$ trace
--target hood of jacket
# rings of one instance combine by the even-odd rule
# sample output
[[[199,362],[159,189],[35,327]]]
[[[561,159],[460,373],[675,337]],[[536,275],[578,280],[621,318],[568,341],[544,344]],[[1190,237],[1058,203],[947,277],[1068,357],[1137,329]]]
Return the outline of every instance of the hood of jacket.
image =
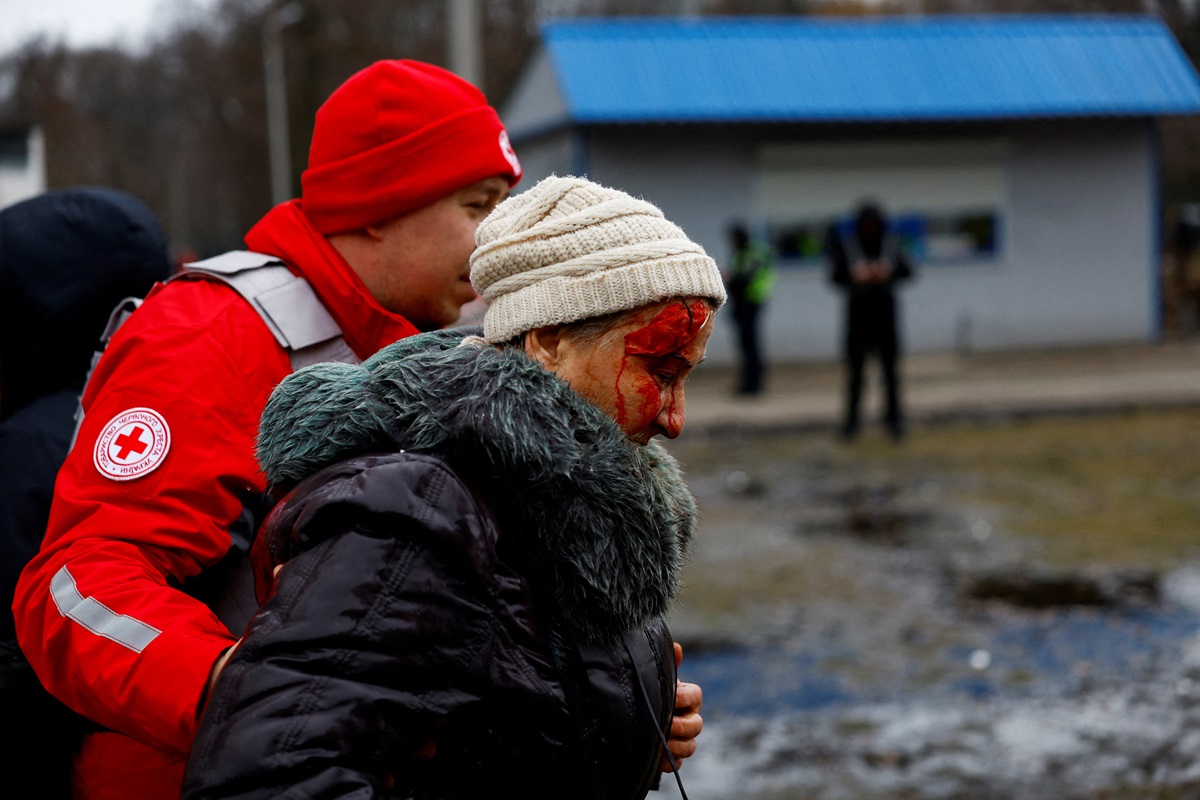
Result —
[[[390,345],[360,365],[320,363],[295,373],[277,387],[264,411],[258,442],[258,457],[272,485],[287,487],[335,463],[357,455],[402,450],[440,456],[474,479],[492,504],[503,506],[518,523],[505,534],[518,536],[534,570],[548,580],[551,595],[566,621],[590,641],[606,641],[666,615],[679,587],[679,571],[695,528],[696,508],[675,459],[655,441],[643,447],[628,440],[612,419],[521,352],[468,343],[461,329],[420,335]]]
[[[145,295],[155,282],[169,277],[171,269],[167,240],[152,212],[136,198],[119,191],[97,188],[83,188],[47,192],[0,211],[0,420],[33,401],[52,392],[81,389],[100,337],[114,307],[125,297]]]

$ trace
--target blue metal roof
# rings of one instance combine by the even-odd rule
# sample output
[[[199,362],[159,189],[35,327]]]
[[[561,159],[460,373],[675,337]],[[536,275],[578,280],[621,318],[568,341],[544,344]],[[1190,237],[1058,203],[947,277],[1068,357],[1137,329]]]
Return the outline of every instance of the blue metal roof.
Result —
[[[1200,80],[1168,28],[1156,18],[1141,16],[1055,16],[943,16],[888,18],[649,18],[561,19],[543,25],[543,39],[572,119],[582,122],[777,121],[904,121],[1116,115],[1139,116],[1200,113]]]

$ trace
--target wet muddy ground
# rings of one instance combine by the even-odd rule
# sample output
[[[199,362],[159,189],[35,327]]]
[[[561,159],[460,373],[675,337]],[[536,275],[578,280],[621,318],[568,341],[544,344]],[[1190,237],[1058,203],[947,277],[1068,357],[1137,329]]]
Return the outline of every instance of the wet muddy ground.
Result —
[[[1200,569],[1191,558],[1066,563],[1044,557],[1042,542],[1022,534],[1010,507],[986,501],[987,475],[944,471],[919,458],[847,459],[847,447],[820,433],[798,431],[765,435],[686,436],[669,445],[683,463],[701,508],[701,527],[671,628],[685,650],[682,676],[704,686],[706,723],[699,753],[684,765],[684,785],[691,800],[1014,798],[1200,798]],[[1184,499],[1200,510],[1200,482],[1192,482]],[[668,778],[659,797],[681,796]]]

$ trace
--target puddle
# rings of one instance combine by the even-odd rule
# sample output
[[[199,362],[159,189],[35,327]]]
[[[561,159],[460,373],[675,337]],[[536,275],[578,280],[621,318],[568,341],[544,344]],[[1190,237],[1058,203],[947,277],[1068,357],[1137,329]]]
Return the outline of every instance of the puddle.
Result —
[[[1129,607],[1056,605],[1037,610],[998,603],[937,606],[905,633],[887,632],[874,615],[847,616],[834,625],[797,624],[793,635],[762,646],[697,650],[685,656],[683,676],[704,686],[706,727],[698,754],[686,763],[685,782],[690,800],[864,800],[871,798],[1006,800],[1200,798],[1200,623],[1198,571],[1182,569],[1166,576],[1163,602]],[[935,633],[950,620],[956,636]],[[679,797],[676,788],[663,786],[662,798]]]
[[[914,472],[850,472],[821,457],[816,445],[782,441],[782,437],[693,459],[689,480],[701,506],[701,528],[680,607],[670,622],[685,651],[681,676],[703,686],[705,726],[697,755],[685,762],[683,776],[690,800],[1169,800],[1200,796],[1200,565],[1167,572],[1040,568],[1034,548],[1010,531],[994,509],[950,503],[946,497],[962,476]],[[668,777],[656,797],[672,800],[680,795]]]
[[[1200,616],[1186,608],[1174,607],[1132,611],[1056,610],[995,625],[987,638],[948,646],[921,662],[882,657],[875,659],[876,670],[863,669],[864,658],[810,638],[799,644],[689,652],[684,677],[704,687],[707,718],[798,712],[851,707],[857,704],[923,699],[934,702],[1003,697],[1022,698],[1093,691],[1105,685],[1118,686],[1158,669],[1164,660],[1178,658],[1181,646],[1200,633]]]

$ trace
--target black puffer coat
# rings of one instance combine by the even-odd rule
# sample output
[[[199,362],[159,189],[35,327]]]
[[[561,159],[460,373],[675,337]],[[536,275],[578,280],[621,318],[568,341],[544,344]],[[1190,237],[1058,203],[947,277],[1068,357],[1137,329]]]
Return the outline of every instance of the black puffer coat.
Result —
[[[46,526],[55,476],[68,451],[78,398],[111,311],[124,297],[145,295],[156,281],[165,280],[171,271],[167,240],[152,212],[141,201],[121,191],[90,187],[46,192],[0,211],[0,511],[0,597],[4,602],[0,634],[5,640],[15,637],[10,611],[18,572],[39,549]]]
[[[657,781],[657,766],[674,704],[675,666],[664,617],[677,588],[679,567],[694,526],[694,505],[673,459],[661,447],[630,444],[611,420],[521,353],[460,343],[462,331],[419,336],[387,348],[362,366],[321,365],[296,373],[277,389],[264,415],[259,457],[274,484],[302,481],[271,514],[257,551],[264,578],[273,563],[287,562],[272,597],[253,621],[210,698],[185,778],[185,798],[371,797],[458,798],[642,798]]]
[[[88,187],[47,192],[0,210],[0,601],[0,718],[9,722],[10,734],[0,753],[0,773],[37,782],[36,796],[50,800],[70,797],[70,761],[83,727],[83,720],[45,692],[17,644],[11,608],[19,572],[39,549],[46,529],[56,475],[67,454],[74,429],[74,416],[90,363],[112,309],[125,297],[142,296],[171,273],[167,240],[152,212],[139,200],[121,191]]]

